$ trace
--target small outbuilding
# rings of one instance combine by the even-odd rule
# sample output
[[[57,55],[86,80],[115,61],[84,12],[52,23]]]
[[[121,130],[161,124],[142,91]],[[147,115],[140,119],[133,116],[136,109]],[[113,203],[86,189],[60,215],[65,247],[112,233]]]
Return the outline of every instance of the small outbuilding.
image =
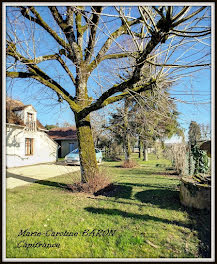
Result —
[[[62,158],[64,157],[70,152],[78,147],[77,136],[75,127],[63,127],[61,128],[54,128],[48,131],[48,135],[59,145],[58,154],[58,158]]]

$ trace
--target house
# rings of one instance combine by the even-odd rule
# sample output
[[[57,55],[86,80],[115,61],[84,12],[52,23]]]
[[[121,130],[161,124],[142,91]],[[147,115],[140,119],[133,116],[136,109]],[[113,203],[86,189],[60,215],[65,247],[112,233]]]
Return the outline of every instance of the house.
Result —
[[[25,105],[20,101],[8,98],[6,100],[6,164],[8,168],[13,167],[18,167],[27,165],[31,165],[41,163],[54,162],[57,160],[58,144],[55,142],[47,135],[46,130],[37,118],[37,112],[32,105]]]
[[[65,127],[63,128],[53,128],[48,131],[48,134],[59,146],[58,154],[58,158],[60,158],[64,157],[70,152],[78,147],[77,137],[76,132],[76,128],[74,127]]]

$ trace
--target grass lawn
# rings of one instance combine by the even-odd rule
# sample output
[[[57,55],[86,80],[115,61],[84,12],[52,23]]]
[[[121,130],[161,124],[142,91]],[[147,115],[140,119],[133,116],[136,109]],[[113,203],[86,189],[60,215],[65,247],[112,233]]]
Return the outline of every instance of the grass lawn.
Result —
[[[177,175],[168,175],[169,171],[165,168],[170,166],[169,160],[156,160],[153,155],[150,161],[140,162],[140,167],[132,169],[124,169],[120,167],[121,162],[105,162],[101,165],[101,169],[109,173],[118,191],[111,196],[97,196],[81,193],[72,193],[63,188],[64,184],[74,182],[80,175],[75,172],[73,176],[65,175],[53,178],[26,186],[20,187],[7,191],[7,224],[6,228],[7,238],[6,254],[7,258],[189,258],[210,257],[210,217],[208,212],[188,209],[184,208],[180,203],[177,188],[179,180]],[[25,248],[25,244],[38,243],[57,244],[61,245],[53,248],[33,247]],[[18,236],[21,230],[26,230],[32,232],[42,232],[37,236]],[[56,232],[66,232],[72,232],[70,236],[60,236]],[[91,232],[96,228],[106,232]],[[113,234],[110,230],[116,230]],[[72,233],[78,233],[76,237]]]

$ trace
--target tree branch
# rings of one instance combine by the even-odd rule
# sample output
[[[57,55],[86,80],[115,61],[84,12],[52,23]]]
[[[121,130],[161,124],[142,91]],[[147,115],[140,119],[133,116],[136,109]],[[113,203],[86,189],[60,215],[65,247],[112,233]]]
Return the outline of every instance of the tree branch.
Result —
[[[118,28],[120,29],[118,29],[111,34],[106,41],[103,46],[98,53],[96,57],[91,63],[88,67],[88,71],[91,72],[96,68],[98,63],[100,63],[113,42],[114,40],[115,39],[124,34],[127,33],[127,25],[123,25]],[[139,23],[141,18],[138,18],[127,22],[129,26],[135,25],[135,24]]]
[[[32,77],[36,75],[32,73],[22,72],[14,72],[6,71],[6,77],[15,78],[34,78]]]
[[[150,90],[154,87],[151,86],[156,82],[151,82],[153,83],[149,83],[146,85],[139,86],[122,93],[119,95],[111,97],[107,99],[102,103],[100,108],[101,108],[109,104],[120,101],[121,100],[127,96],[128,95],[137,94],[144,91]]]
[[[124,82],[118,85],[115,85],[101,95],[97,100],[97,101],[88,106],[79,112],[79,115],[83,118],[89,114],[90,112],[95,111],[107,105],[118,101],[122,99],[127,95],[131,93],[128,91],[130,90],[124,92],[127,88],[132,87],[132,79],[129,80]],[[138,93],[146,90],[151,89],[156,82],[153,78],[149,82],[144,85],[138,86],[134,88],[130,89],[131,92]],[[114,94],[119,92],[123,92],[122,94],[112,97],[110,97]]]
[[[82,48],[80,47],[83,47],[83,33],[84,33],[82,25],[82,14],[80,10],[84,10],[84,6],[80,6],[79,8],[75,7],[75,23],[77,35],[77,44],[80,48],[78,54],[79,52],[80,57],[80,61],[83,60]]]
[[[172,22],[174,22],[188,11],[190,8],[189,6],[187,6],[183,7],[183,8],[177,15],[172,18]]]
[[[207,7],[205,6],[204,6],[200,8],[188,16],[183,18],[179,20],[175,23],[173,23],[173,27],[175,27],[184,22],[188,20],[199,13]]]
[[[139,53],[137,52],[127,52],[125,53],[120,53],[112,54],[108,54],[106,55],[101,58],[101,61],[108,59],[117,59],[131,56],[134,57]]]
[[[195,35],[190,35],[190,33],[184,34],[178,33],[174,31],[173,31],[170,33],[168,34],[172,34],[180,37],[191,37],[189,38],[200,37],[205,36],[211,34],[211,30],[207,30],[206,33],[203,33],[199,34],[199,33]]]
[[[164,18],[163,12],[159,10],[159,9],[154,6],[151,7],[162,17],[160,18]]]
[[[26,8],[26,7],[21,6],[19,7],[21,10],[21,14],[26,18],[36,23],[45,29],[60,45],[68,51],[71,52],[71,48],[70,45],[61,38],[58,35],[54,30],[49,27],[47,23],[43,20],[39,13],[38,13],[34,7],[30,7]],[[37,17],[35,18],[29,15],[29,10]]]
[[[11,46],[10,45],[7,51],[7,55],[11,56],[23,63],[25,65],[26,65],[30,73],[17,73],[11,72],[13,73],[8,72],[6,76],[14,78],[16,77],[25,78],[33,78],[37,80],[44,85],[49,87],[54,91],[66,101],[68,102],[71,108],[74,112],[76,112],[80,110],[79,106],[74,102],[74,98],[59,84],[49,76],[40,69],[34,62],[34,60],[30,60],[24,57],[15,50],[13,51]]]
[[[57,54],[50,54],[52,55],[48,55],[40,56],[38,57],[33,60],[32,59],[32,63],[37,64],[45,61],[52,60],[56,60],[57,58]]]
[[[165,67],[169,67],[173,68],[171,67],[180,68],[185,68],[198,67],[203,67],[212,65],[210,64],[202,64],[186,65],[170,64],[160,64],[152,62],[153,61],[146,60],[146,62],[150,64],[156,66]]]
[[[103,7],[98,6],[100,7],[95,6],[97,7],[92,7],[95,12],[98,12],[98,14],[94,13],[91,20],[90,21],[90,32],[89,39],[87,47],[85,51],[85,60],[88,64],[90,61],[91,57],[93,53],[96,38],[96,34],[99,22],[100,16],[101,11],[102,13]]]
[[[60,56],[57,56],[57,59],[60,63],[71,79],[75,86],[76,82],[73,75],[63,60]]]
[[[64,31],[65,25],[63,24],[65,24],[62,17],[58,11],[57,7],[53,6],[48,6],[48,7],[50,10],[53,17],[62,30]]]

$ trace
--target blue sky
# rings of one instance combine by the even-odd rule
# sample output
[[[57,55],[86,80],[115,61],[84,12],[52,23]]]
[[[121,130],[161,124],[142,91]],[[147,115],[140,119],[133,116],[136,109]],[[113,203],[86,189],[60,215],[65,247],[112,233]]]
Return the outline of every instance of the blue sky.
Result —
[[[198,72],[191,77],[185,78],[179,83],[173,86],[171,90],[171,96],[184,102],[177,101],[177,108],[180,113],[179,120],[181,126],[187,130],[191,121],[195,121],[198,123],[210,124],[211,114],[210,105],[211,97],[211,74],[209,70],[205,69]],[[21,100],[25,104],[32,104],[38,112],[38,118],[43,125],[50,124],[62,123],[65,121],[74,124],[74,116],[66,103],[57,103],[57,96],[51,91],[49,89],[34,81],[25,80],[12,79],[7,81],[7,95],[12,97],[12,98]],[[49,76],[54,76],[54,73],[58,72],[59,77],[66,76],[65,79],[60,80],[60,84],[64,86],[70,93],[74,94],[73,85],[68,77],[64,73],[63,69],[61,69],[57,63],[53,65],[49,62],[40,63],[40,67],[48,72]],[[36,42],[38,39],[38,50],[40,50],[40,55],[50,54],[47,50],[58,50],[53,41],[46,36],[39,32],[35,34]],[[88,84],[90,88],[93,97],[93,90],[99,90],[99,86],[94,78],[90,78]],[[101,81],[105,87],[107,80],[102,78],[106,76],[101,69]],[[111,26],[115,28],[117,22],[116,20],[111,22]],[[51,22],[48,15],[43,17],[48,20],[46,22]],[[99,40],[99,45],[96,49],[96,52],[100,47],[101,44]],[[17,34],[21,35],[22,27]],[[40,8],[44,13],[45,8],[41,7]],[[92,75],[97,76],[97,73]],[[28,21],[26,25],[29,26]],[[72,71],[73,73],[73,68],[71,66]]]

